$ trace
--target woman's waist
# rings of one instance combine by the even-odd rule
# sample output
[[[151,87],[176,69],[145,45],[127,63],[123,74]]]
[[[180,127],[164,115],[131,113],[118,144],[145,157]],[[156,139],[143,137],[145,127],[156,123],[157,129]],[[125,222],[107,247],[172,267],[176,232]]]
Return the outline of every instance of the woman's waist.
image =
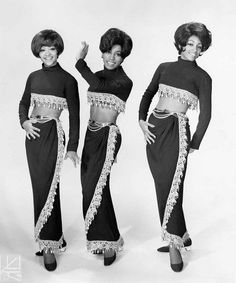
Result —
[[[40,119],[49,118],[57,120],[59,120],[59,118],[61,114],[62,110],[49,109],[45,109],[45,107],[35,107],[32,112],[30,117],[33,118]]]
[[[171,109],[162,109],[155,107],[153,110],[152,114],[157,118],[166,118],[170,116],[181,117],[187,120],[188,120],[188,117],[185,112],[175,111],[177,110]]]
[[[91,119],[89,119],[88,124],[88,129],[91,131],[97,131],[103,128],[108,126],[108,127],[112,126],[116,126],[117,128],[119,127],[115,124],[116,123],[111,121],[107,122],[104,122],[98,121]]]
[[[177,100],[170,98],[161,97],[158,102],[155,108],[156,109],[164,111],[174,112],[179,113],[186,114],[186,113],[188,109],[188,105],[180,102]]]
[[[118,116],[118,112],[113,109],[106,108],[100,107],[92,106],[90,110],[90,120],[95,121],[99,123],[116,123],[116,120]]]

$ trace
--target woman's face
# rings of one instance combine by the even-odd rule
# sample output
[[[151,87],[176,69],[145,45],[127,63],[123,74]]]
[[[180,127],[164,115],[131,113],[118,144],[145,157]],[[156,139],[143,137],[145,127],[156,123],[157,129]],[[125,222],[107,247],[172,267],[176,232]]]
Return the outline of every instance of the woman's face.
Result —
[[[113,70],[120,66],[123,61],[123,58],[121,56],[121,46],[119,45],[115,45],[108,51],[103,53],[102,56],[104,64],[105,67],[109,70]]]
[[[57,64],[57,60],[58,56],[57,55],[57,51],[55,47],[56,46],[42,46],[40,52],[39,51],[39,56],[42,61],[46,67],[51,67]]]
[[[190,36],[187,42],[185,47],[183,47],[183,51],[181,53],[181,58],[185,60],[192,61],[196,60],[199,56],[201,52],[202,48],[202,44],[200,40],[197,36],[193,35],[191,36]]]

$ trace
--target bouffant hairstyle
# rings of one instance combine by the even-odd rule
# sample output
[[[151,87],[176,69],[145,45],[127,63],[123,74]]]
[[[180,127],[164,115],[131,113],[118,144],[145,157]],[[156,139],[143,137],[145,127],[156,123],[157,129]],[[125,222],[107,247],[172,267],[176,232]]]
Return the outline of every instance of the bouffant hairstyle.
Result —
[[[39,57],[40,49],[41,51],[42,46],[53,46],[56,48],[58,57],[64,50],[64,45],[62,37],[56,32],[57,31],[47,29],[41,31],[34,36],[32,40],[31,47],[32,53],[37,57]]]
[[[120,45],[121,47],[121,57],[124,59],[130,54],[132,49],[133,45],[131,37],[124,32],[116,28],[111,28],[104,33],[101,38],[99,48],[102,53],[104,53],[111,50],[114,45]]]
[[[177,48],[179,55],[183,51],[183,47],[185,47],[189,38],[193,35],[197,36],[200,40],[202,44],[202,49],[201,51],[203,52],[207,50],[211,44],[212,40],[212,36],[210,31],[208,30],[204,24],[196,22],[191,22],[182,25],[178,27],[176,31],[174,36],[175,42],[175,47]]]

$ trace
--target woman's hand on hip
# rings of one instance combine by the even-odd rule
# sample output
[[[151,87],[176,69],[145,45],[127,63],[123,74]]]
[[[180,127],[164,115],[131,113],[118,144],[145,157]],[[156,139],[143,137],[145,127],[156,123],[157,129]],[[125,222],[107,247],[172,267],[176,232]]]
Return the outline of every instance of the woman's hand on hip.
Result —
[[[34,139],[37,137],[41,137],[40,136],[38,132],[40,132],[40,129],[36,127],[33,126],[34,123],[36,123],[36,120],[35,122],[31,120],[26,120],[22,125],[23,128],[26,132],[26,136],[30,141],[31,137]]]
[[[72,162],[74,165],[74,167],[77,167],[77,163],[78,164],[80,163],[80,159],[77,154],[77,152],[72,151],[68,151],[66,154],[64,160],[65,158],[65,160],[69,158]]]
[[[148,123],[148,122],[143,120],[139,120],[139,124],[143,132],[146,143],[147,141],[150,144],[155,142],[155,140],[156,136],[154,134],[149,131],[148,127],[152,127],[150,128],[156,127],[152,124]]]
[[[85,59],[85,56],[86,58],[88,52],[89,46],[85,41],[82,41],[81,43],[82,45],[76,57],[77,62],[79,59]]]

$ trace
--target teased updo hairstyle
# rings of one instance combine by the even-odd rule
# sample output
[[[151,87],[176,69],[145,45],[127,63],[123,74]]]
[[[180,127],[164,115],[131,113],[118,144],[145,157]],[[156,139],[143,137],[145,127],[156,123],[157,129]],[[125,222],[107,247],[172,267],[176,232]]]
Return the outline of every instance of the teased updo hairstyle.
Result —
[[[41,51],[42,46],[53,46],[56,48],[58,57],[64,50],[64,45],[62,37],[56,32],[57,31],[47,29],[41,31],[34,36],[31,43],[31,49],[33,54],[37,57],[39,57],[40,49]]]
[[[211,44],[212,40],[212,36],[210,31],[208,30],[204,24],[196,22],[191,22],[182,25],[178,27],[176,31],[174,36],[175,42],[175,47],[177,48],[179,55],[183,51],[183,47],[185,47],[189,38],[193,35],[197,36],[200,40],[202,44],[202,49],[201,51],[203,52],[207,50]]]
[[[121,57],[124,59],[130,54],[133,46],[132,40],[129,35],[128,35],[123,31],[120,30],[116,28],[112,28],[108,30],[102,36],[100,42],[99,48],[102,53],[104,53],[110,51],[114,45],[120,45],[121,47]]]

